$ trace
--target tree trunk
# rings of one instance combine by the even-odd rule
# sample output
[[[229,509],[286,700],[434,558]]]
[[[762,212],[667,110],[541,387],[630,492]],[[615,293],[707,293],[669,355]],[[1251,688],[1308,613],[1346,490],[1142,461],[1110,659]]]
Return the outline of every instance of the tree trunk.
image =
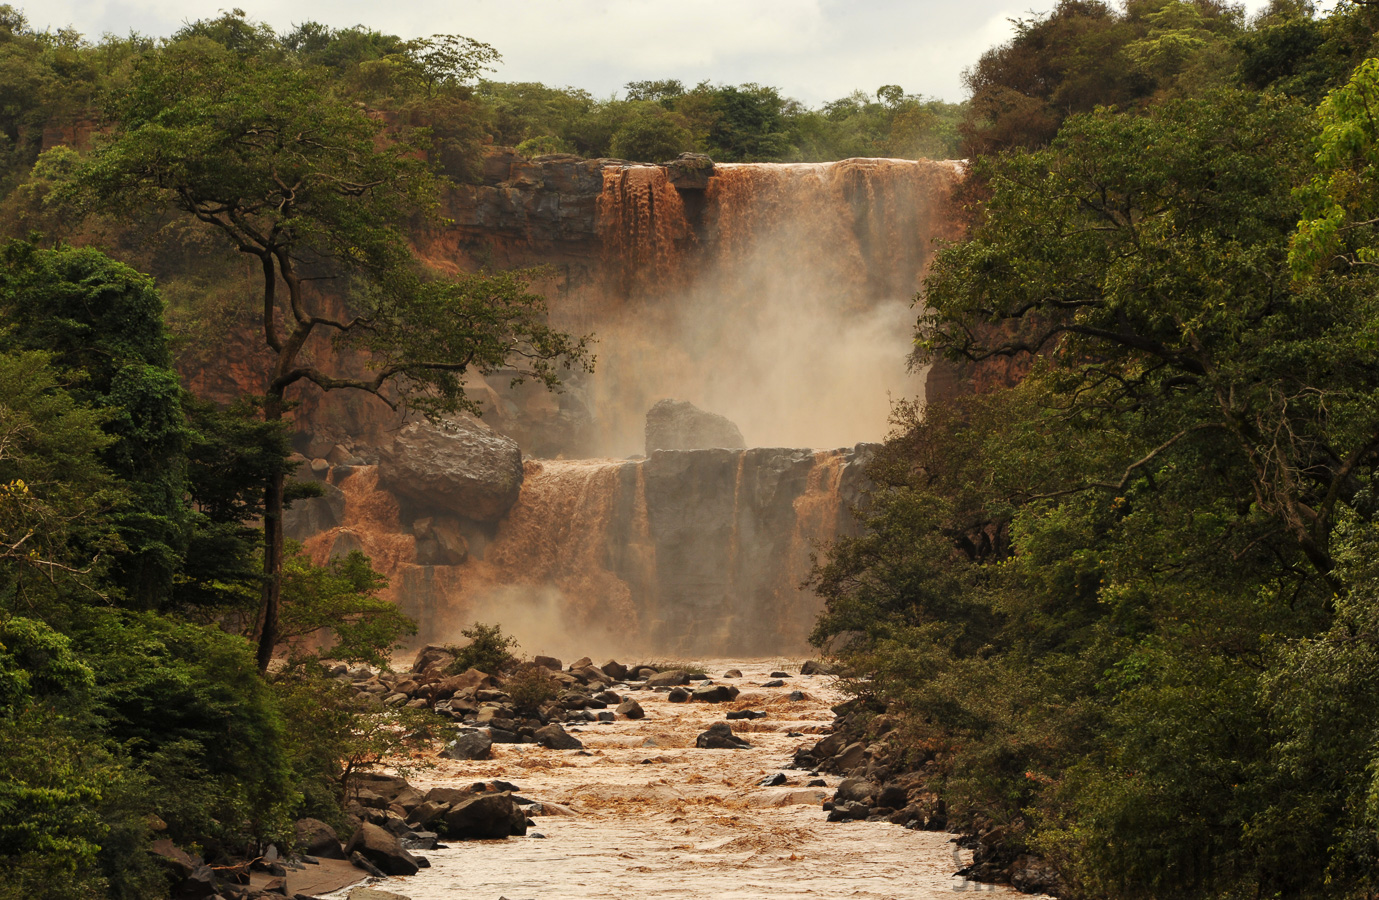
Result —
[[[286,475],[279,470],[270,479],[265,489],[264,524],[263,582],[257,632],[257,665],[260,672],[265,674],[271,661],[278,638],[284,540],[282,517]],[[280,421],[283,415],[283,399],[271,396],[265,404],[265,420]]]

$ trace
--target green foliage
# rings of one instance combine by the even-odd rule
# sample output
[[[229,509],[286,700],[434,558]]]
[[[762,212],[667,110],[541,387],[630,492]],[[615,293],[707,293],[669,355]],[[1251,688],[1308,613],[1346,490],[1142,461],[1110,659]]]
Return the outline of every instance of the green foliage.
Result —
[[[1022,359],[1029,372],[1016,386],[925,408],[902,408],[895,433],[873,464],[874,491],[864,536],[840,542],[814,578],[828,605],[813,638],[820,644],[845,631],[864,635],[842,652],[861,677],[853,689],[899,716],[898,732],[919,761],[939,753],[934,784],[948,800],[954,824],[992,821],[1004,826],[1011,852],[1035,851],[1055,861],[1076,896],[1119,898],[1367,897],[1379,833],[1371,799],[1375,734],[1369,674],[1374,465],[1379,462],[1379,375],[1372,363],[1378,318],[1372,281],[1363,267],[1338,267],[1295,282],[1288,255],[1317,132],[1309,109],[1280,98],[1221,91],[1190,99],[1163,99],[1135,115],[1106,110],[1067,119],[1048,149],[978,160],[975,167],[989,193],[968,239],[941,252],[926,282],[923,348],[978,367]]]
[[[522,663],[504,683],[504,688],[511,697],[517,709],[537,710],[544,704],[556,698],[560,694],[561,685],[544,667],[529,663]]]
[[[491,625],[475,622],[473,626],[462,630],[461,634],[470,640],[470,644],[456,649],[455,658],[446,670],[446,674],[461,674],[472,667],[493,676],[511,669],[519,662],[513,652],[518,646],[516,639],[503,633],[499,624]]]
[[[416,625],[392,603],[374,595],[387,586],[387,580],[373,569],[367,556],[356,550],[341,558],[331,559],[323,566],[316,566],[299,546],[289,545],[284,567],[283,604],[281,637],[293,656],[303,656],[305,641],[327,630],[336,642],[318,652],[319,657],[368,664],[386,669],[390,658],[404,637],[416,634]]]

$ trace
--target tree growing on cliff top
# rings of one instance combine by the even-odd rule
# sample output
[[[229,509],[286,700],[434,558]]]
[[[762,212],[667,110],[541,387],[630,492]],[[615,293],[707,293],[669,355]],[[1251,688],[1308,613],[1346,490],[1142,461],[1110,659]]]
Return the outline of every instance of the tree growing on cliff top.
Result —
[[[513,369],[554,389],[560,366],[589,365],[586,343],[547,326],[544,304],[519,273],[438,278],[418,265],[402,229],[406,219],[435,207],[438,184],[409,135],[389,130],[366,110],[334,92],[323,71],[235,52],[195,34],[140,58],[127,85],[106,98],[110,134],[100,142],[76,178],[92,206],[116,210],[173,208],[201,222],[259,263],[261,327],[269,362],[264,374],[263,415],[268,422],[282,420],[290,410],[288,391],[306,382],[326,391],[345,389],[369,392],[396,410],[415,409],[432,415],[477,408],[463,391],[463,375]],[[266,485],[264,508],[264,583],[256,633],[259,668],[266,668],[277,640],[284,544],[281,521],[287,474],[278,471]]]

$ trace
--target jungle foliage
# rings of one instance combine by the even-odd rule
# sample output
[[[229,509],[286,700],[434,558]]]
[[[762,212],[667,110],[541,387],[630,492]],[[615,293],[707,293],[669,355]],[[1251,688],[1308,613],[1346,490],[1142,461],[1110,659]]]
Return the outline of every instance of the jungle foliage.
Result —
[[[872,470],[877,484],[862,537],[841,541],[814,574],[828,605],[814,638],[860,633],[844,652],[862,700],[895,716],[915,759],[939,759],[933,782],[961,826],[1002,830],[1008,852],[1036,852],[1056,864],[1075,898],[1373,897],[1379,842],[1375,773],[1379,754],[1379,709],[1371,684],[1379,590],[1372,554],[1379,537],[1374,479],[1379,457],[1379,286],[1373,272],[1379,78],[1362,27],[1373,11],[1345,3],[1324,20],[1281,2],[1253,24],[1213,4],[1129,4],[1122,13],[1089,3],[1065,3],[982,61],[974,104],[1016,64],[1041,67],[1052,94],[1022,93],[1062,112],[1052,119],[988,119],[982,139],[1010,149],[978,158],[969,236],[939,253],[925,283],[918,352],[962,367],[983,390],[925,406],[904,406]],[[1208,22],[1219,13],[1222,31],[1179,42],[1206,55],[1140,88],[1079,54],[1140,21]],[[1075,57],[1101,78],[1078,113]],[[1307,58],[1281,59],[1286,36],[1310,47]],[[1210,63],[1213,77],[1181,76]]]

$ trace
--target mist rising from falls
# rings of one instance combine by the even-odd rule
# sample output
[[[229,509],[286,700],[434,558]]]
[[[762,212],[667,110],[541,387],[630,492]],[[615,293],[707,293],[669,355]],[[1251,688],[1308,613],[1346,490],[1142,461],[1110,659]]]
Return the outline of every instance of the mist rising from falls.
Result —
[[[673,396],[736,421],[750,446],[837,447],[885,436],[891,400],[921,395],[922,379],[906,369],[917,311],[910,307],[944,220],[942,209],[955,174],[951,163],[865,159],[833,163],[718,165],[704,192],[676,190],[661,166],[607,166],[598,211],[606,277],[577,291],[562,305],[561,325],[597,330],[599,369],[587,385],[594,419],[599,423],[593,453],[619,457],[641,451],[644,412],[657,400]]]

